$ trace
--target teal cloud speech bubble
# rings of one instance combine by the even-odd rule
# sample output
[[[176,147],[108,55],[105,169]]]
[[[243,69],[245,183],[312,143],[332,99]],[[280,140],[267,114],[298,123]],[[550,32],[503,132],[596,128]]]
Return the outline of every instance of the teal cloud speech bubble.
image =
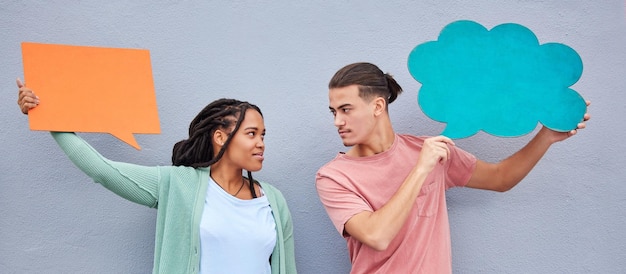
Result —
[[[576,128],[586,112],[586,101],[574,90],[569,88],[582,76],[582,59],[571,47],[557,43],[539,44],[537,37],[527,28],[518,24],[508,23],[499,25],[490,30],[475,22],[469,21],[456,21],[444,27],[437,40],[423,43],[414,48],[408,57],[408,69],[412,76],[422,84],[418,94],[418,102],[423,112],[433,120],[448,123],[442,134],[452,138],[462,138],[472,136],[480,130],[496,136],[513,137],[524,135],[534,130],[538,122],[551,129],[558,131],[568,131]]]

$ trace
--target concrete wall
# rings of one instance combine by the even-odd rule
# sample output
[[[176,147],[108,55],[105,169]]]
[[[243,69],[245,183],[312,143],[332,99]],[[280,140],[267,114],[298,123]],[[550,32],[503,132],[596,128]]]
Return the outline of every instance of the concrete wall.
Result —
[[[436,136],[445,126],[424,116],[416,102],[419,85],[409,74],[406,63],[410,50],[420,43],[435,39],[443,26],[460,19],[473,20],[489,28],[512,21],[532,29],[542,43],[559,42],[576,49],[585,64],[582,78],[572,87],[592,103],[589,127],[565,142],[556,144],[519,186],[506,194],[457,188],[448,192],[454,273],[617,273],[626,270],[626,203],[624,121],[626,114],[626,29],[624,1],[544,1],[538,0],[406,1],[4,1],[0,6],[0,120],[0,273],[150,273],[153,259],[155,211],[123,200],[93,182],[70,163],[46,132],[30,132],[27,117],[17,112],[15,78],[23,76],[20,41],[150,49],[162,134],[136,136],[143,149],[138,151],[107,134],[82,134],[93,146],[110,159],[148,165],[170,165],[171,146],[186,135],[189,122],[208,102],[224,96],[248,100],[262,107],[268,132],[265,168],[254,177],[273,183],[284,192],[294,218],[298,269],[302,273],[348,273],[350,266],[344,240],[335,232],[318,199],[313,182],[316,170],[343,148],[335,130],[327,106],[327,82],[335,71],[346,64],[359,61],[373,62],[394,75],[406,91],[390,109],[397,132]],[[499,138],[480,133],[456,143],[486,161],[499,161],[522,147],[533,134],[517,138]]]

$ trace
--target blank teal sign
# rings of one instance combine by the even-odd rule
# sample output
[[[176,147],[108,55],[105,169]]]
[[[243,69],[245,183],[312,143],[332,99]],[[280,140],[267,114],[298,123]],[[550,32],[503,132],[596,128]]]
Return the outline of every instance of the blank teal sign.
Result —
[[[571,47],[557,43],[548,43],[540,45],[536,36],[527,28],[518,24],[509,23],[499,25],[490,30],[475,22],[469,21],[456,21],[444,27],[436,41],[430,41],[416,46],[408,57],[408,69],[412,76],[422,84],[418,94],[418,102],[423,112],[432,119],[447,124],[442,134],[452,138],[462,138],[472,136],[480,130],[496,136],[507,137],[521,136],[534,130],[538,122],[551,129],[558,131],[568,131],[576,128],[586,111],[586,104],[583,98],[574,90],[570,88],[582,75],[582,59]]]

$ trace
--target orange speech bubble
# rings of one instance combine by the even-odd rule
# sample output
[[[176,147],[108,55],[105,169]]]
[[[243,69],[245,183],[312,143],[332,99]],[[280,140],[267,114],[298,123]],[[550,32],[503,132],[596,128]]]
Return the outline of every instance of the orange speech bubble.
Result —
[[[149,50],[60,45],[23,42],[22,47],[25,84],[34,91],[40,99],[40,104],[29,112],[29,123],[32,130],[90,132],[109,133],[137,149],[141,149],[133,135],[134,133],[155,134],[160,133],[160,129],[149,54]]]

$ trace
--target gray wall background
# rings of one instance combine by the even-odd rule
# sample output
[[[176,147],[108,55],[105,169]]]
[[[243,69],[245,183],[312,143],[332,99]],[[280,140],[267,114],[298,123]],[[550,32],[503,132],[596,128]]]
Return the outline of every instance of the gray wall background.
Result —
[[[523,0],[487,1],[115,1],[3,1],[0,5],[0,120],[0,156],[0,273],[149,273],[152,267],[155,211],[121,199],[90,180],[69,162],[47,132],[30,132],[27,117],[17,112],[15,78],[23,76],[20,41],[150,49],[162,135],[136,135],[142,150],[138,151],[107,134],[82,134],[93,146],[110,159],[148,165],[169,165],[172,144],[185,137],[189,122],[208,102],[224,96],[250,100],[263,109],[268,130],[265,167],[256,177],[279,186],[288,201],[294,219],[298,268],[301,273],[349,273],[349,261],[344,240],[335,232],[319,201],[313,184],[316,170],[343,148],[335,130],[327,106],[327,82],[336,70],[351,62],[370,61],[394,75],[406,91],[389,109],[397,132],[436,136],[445,126],[427,118],[420,110],[416,101],[419,84],[409,74],[406,65],[409,52],[418,44],[435,39],[444,25],[460,19],[473,20],[489,28],[509,21],[526,26],[537,35],[541,43],[560,42],[578,51],[584,63],[583,77],[572,87],[592,103],[589,126],[575,137],[553,146],[536,168],[514,189],[506,194],[457,188],[448,192],[454,273],[623,273],[626,269],[626,204],[624,122],[626,111],[626,14],[624,1],[559,1]],[[499,161],[522,147],[533,134],[517,138],[498,138],[480,133],[456,143],[485,161]]]

